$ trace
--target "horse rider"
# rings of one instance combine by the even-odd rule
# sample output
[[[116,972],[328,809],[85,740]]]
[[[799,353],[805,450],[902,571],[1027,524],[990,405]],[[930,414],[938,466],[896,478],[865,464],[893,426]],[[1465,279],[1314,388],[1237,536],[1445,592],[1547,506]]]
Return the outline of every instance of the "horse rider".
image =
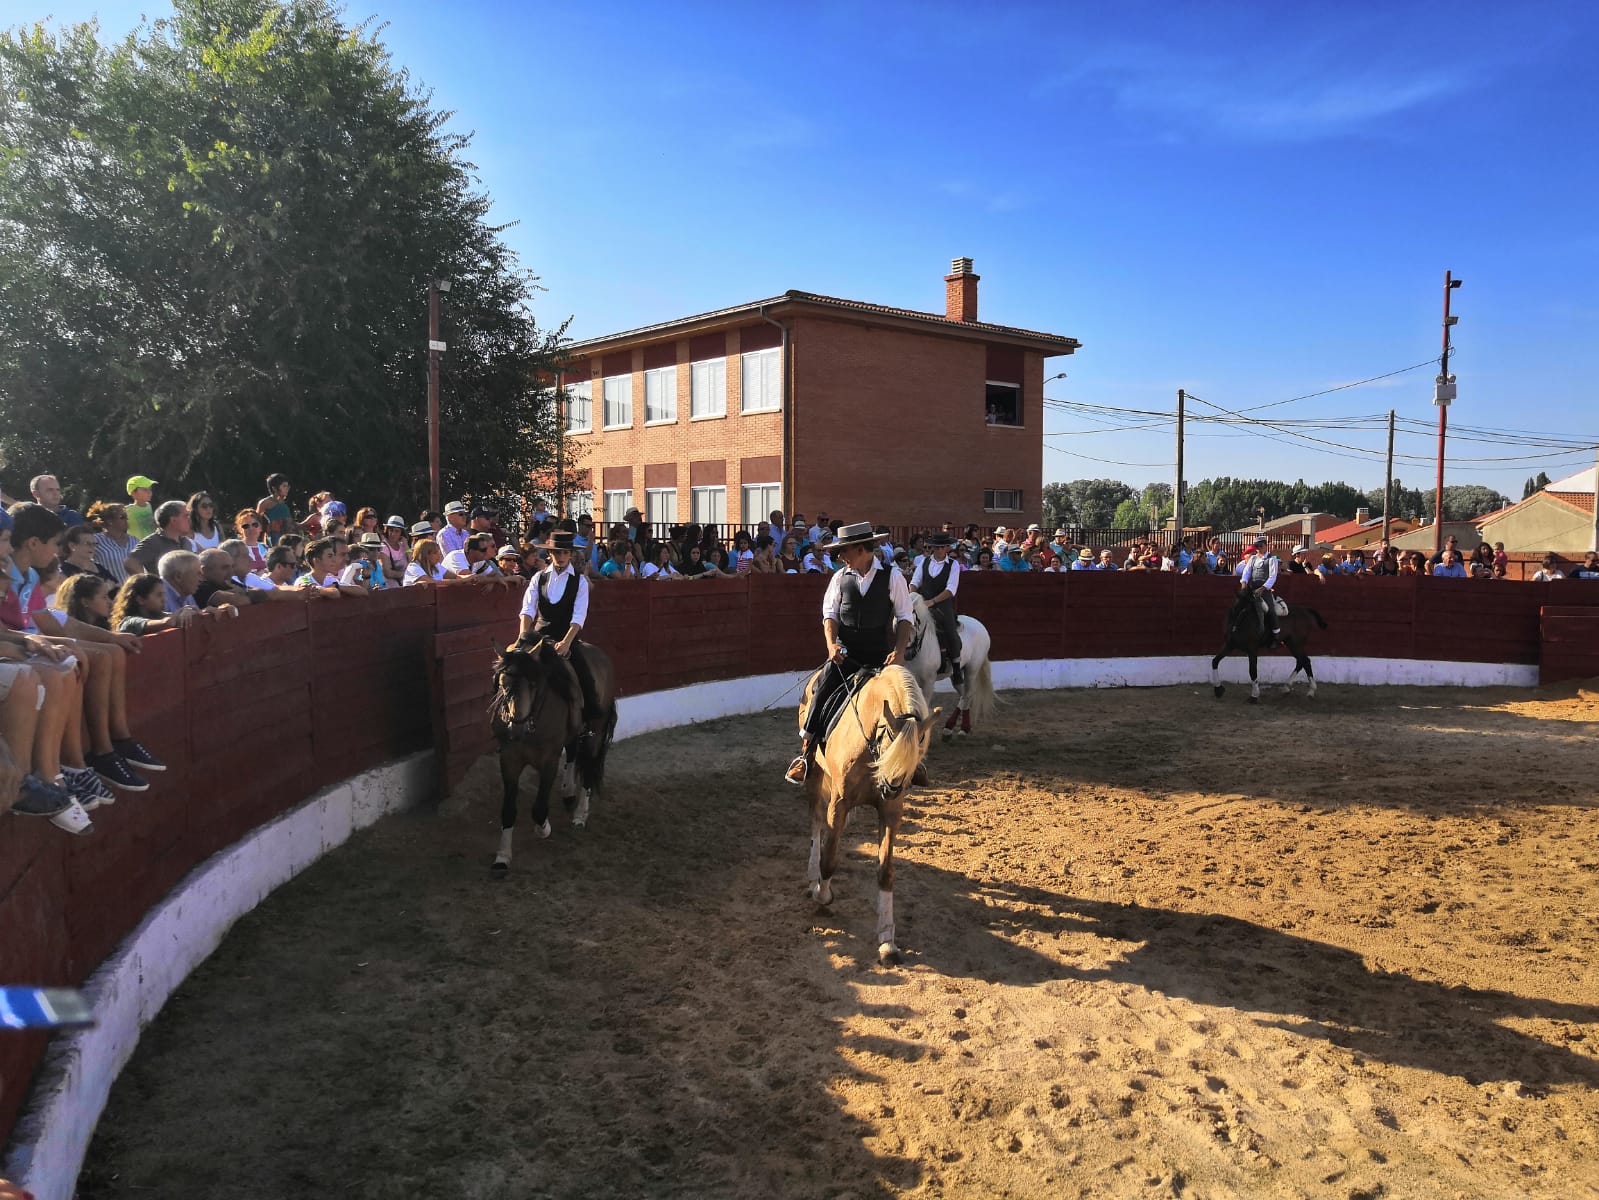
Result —
[[[1263,534],[1255,539],[1251,553],[1236,568],[1241,581],[1240,591],[1249,594],[1262,618],[1269,637],[1268,648],[1276,645],[1279,634],[1277,609],[1273,590],[1280,570],[1280,559],[1270,552],[1269,539]]]
[[[573,566],[575,528],[570,520],[564,520],[545,542],[534,548],[549,551],[551,563],[534,575],[526,590],[521,610],[518,642],[529,643],[540,637],[550,639],[557,653],[569,661],[580,684],[583,697],[583,716],[585,723],[594,723],[602,715],[592,671],[584,656],[578,639],[587,615],[589,600],[589,580]]]
[[[803,784],[807,776],[813,747],[822,733],[828,699],[858,670],[902,664],[914,628],[914,613],[909,587],[902,571],[880,564],[873,550],[881,537],[868,521],[841,526],[830,548],[845,565],[831,576],[822,606],[823,630],[828,655],[807,711],[800,753],[790,764],[784,777],[793,784]]]
[[[929,554],[916,557],[909,588],[922,596],[933,620],[940,651],[949,667],[952,684],[958,688],[962,685],[962,669],[960,665],[961,643],[958,628],[955,600],[962,568],[950,554],[955,538],[948,531],[928,534],[924,541]]]

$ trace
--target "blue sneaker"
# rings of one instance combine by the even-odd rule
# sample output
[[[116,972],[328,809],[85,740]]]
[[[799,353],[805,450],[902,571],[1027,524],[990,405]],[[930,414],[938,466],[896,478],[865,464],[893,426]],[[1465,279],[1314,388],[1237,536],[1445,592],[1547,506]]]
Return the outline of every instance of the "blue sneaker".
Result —
[[[140,771],[152,771],[159,772],[167,769],[164,763],[137,740],[130,738],[112,740],[114,752],[130,766]]]
[[[28,773],[23,778],[18,795],[10,811],[15,814],[26,816],[54,817],[70,808],[74,802],[73,796],[66,790],[45,782],[33,773]]]
[[[149,783],[131,769],[118,753],[113,752],[106,754],[85,754],[85,761],[101,779],[112,786],[124,791],[141,792],[148,790]]]

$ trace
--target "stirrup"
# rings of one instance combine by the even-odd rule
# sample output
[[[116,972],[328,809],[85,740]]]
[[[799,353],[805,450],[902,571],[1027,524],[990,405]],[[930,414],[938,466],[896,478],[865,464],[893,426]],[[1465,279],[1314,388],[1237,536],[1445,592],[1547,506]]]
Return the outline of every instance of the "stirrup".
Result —
[[[808,757],[802,753],[791,762],[784,776],[785,781],[797,785],[803,785],[808,775]],[[798,775],[794,774],[798,768]]]

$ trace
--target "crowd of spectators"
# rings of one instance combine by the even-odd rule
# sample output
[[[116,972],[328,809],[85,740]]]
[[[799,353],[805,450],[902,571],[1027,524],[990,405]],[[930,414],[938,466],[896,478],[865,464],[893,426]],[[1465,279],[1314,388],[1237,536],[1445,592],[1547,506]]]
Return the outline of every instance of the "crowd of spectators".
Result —
[[[0,720],[0,810],[47,817],[71,833],[88,832],[94,808],[115,802],[117,791],[142,791],[164,765],[129,734],[125,694],[126,660],[147,633],[236,616],[246,607],[273,602],[349,601],[391,588],[463,584],[517,586],[549,562],[545,544],[558,523],[574,532],[575,566],[596,582],[635,579],[676,583],[757,574],[828,574],[841,565],[829,553],[841,521],[775,511],[758,528],[727,530],[697,523],[651,527],[636,508],[602,530],[588,514],[562,520],[537,510],[514,538],[492,505],[454,501],[412,519],[349,506],[327,491],[315,493],[297,516],[289,477],[274,473],[256,505],[225,515],[209,493],[155,503],[156,481],[140,474],[128,479],[126,500],[96,502],[83,515],[66,506],[58,478],[44,474],[31,481],[32,500],[0,508]],[[1215,536],[1198,548],[1186,537],[1164,547],[1148,539],[1097,549],[1074,541],[1065,530],[944,525],[955,559],[967,570],[1011,572],[1146,571],[1227,575],[1239,568],[1238,555]],[[1289,574],[1505,578],[1504,546],[1479,545],[1466,557],[1452,536],[1437,556],[1397,551],[1385,542],[1372,549],[1316,554],[1298,545],[1281,566]],[[911,575],[926,534],[914,534],[901,546],[879,525],[881,562]],[[1563,572],[1553,555],[1534,579],[1599,578],[1599,556],[1590,553],[1582,565]]]

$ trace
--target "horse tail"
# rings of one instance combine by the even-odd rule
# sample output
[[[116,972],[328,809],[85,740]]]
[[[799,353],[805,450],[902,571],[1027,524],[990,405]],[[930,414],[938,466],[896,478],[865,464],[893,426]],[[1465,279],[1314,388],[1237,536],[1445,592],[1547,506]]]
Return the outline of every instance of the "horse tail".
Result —
[[[1328,625],[1318,611],[1312,608],[1306,608],[1305,611],[1314,618],[1319,628],[1324,630],[1328,629]]]
[[[873,778],[878,787],[886,791],[897,790],[906,786],[923,756],[923,748],[919,735],[918,722],[927,718],[929,710],[927,702],[913,676],[903,666],[884,667],[879,678],[891,691],[894,697],[887,702],[895,717],[904,719],[877,757]]]
[[[985,723],[992,714],[997,703],[996,693],[993,685],[991,663],[985,655],[981,665],[973,675],[970,693],[970,713],[972,720]]]

